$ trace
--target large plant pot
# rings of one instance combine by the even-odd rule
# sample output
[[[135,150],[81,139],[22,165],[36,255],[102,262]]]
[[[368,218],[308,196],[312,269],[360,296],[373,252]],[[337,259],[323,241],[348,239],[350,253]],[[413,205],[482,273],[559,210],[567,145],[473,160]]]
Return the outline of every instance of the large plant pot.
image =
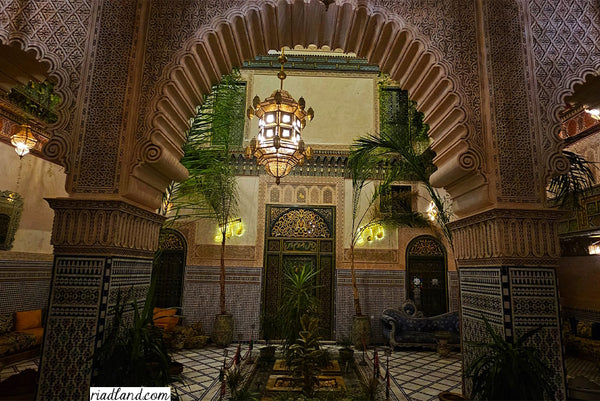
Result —
[[[361,350],[363,347],[363,339],[365,345],[368,346],[370,345],[371,335],[371,328],[370,321],[368,317],[363,315],[359,316],[354,315],[353,318],[351,332],[351,338],[353,346],[357,349]]]
[[[214,323],[213,328],[212,340],[216,345],[224,347],[229,345],[232,341],[233,337],[234,326],[233,317],[231,314],[220,314],[216,315]]]
[[[348,347],[343,347],[345,348],[340,348],[338,352],[339,352],[340,362],[344,364],[348,362],[353,362],[354,360],[354,351],[353,349]]]
[[[467,401],[467,398],[462,395],[462,394],[444,391],[438,394],[438,397],[440,401]]]

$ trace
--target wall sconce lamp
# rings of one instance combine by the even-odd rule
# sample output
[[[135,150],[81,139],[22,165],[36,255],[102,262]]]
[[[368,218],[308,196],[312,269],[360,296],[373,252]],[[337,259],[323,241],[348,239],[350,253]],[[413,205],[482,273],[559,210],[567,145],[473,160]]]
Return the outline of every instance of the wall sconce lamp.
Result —
[[[385,236],[385,231],[382,225],[378,223],[371,223],[364,227],[359,228],[360,234],[356,242],[357,245],[363,245],[366,243],[372,243],[373,241],[377,241],[382,240]]]
[[[222,236],[223,228],[225,231],[225,237],[228,239],[234,236],[238,237],[242,236],[245,230],[244,226],[242,222],[241,218],[237,218],[228,222],[225,226],[221,225],[217,225],[217,233],[215,236],[215,242],[222,242]]]

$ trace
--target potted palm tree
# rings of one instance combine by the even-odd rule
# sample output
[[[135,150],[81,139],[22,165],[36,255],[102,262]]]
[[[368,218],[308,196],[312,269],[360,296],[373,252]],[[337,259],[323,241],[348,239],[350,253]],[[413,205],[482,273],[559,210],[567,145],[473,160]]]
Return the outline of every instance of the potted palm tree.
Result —
[[[180,162],[189,170],[189,178],[182,182],[172,184],[167,192],[165,204],[169,205],[172,210],[169,220],[206,218],[215,221],[219,227],[220,239],[219,314],[215,317],[212,340],[218,345],[225,346],[232,342],[233,335],[233,316],[227,312],[225,286],[226,277],[225,256],[228,224],[238,211],[238,187],[236,175],[236,168],[230,152],[241,145],[239,141],[239,122],[244,120],[239,114],[239,103],[244,100],[244,90],[240,83],[239,73],[234,71],[220,82],[204,100],[188,134],[184,149],[184,156]]]
[[[352,180],[352,200],[350,241],[351,275],[355,312],[352,325],[352,340],[356,348],[362,347],[363,342],[368,343],[370,336],[370,320],[362,314],[358,289],[356,281],[354,250],[365,229],[374,224],[393,226],[426,227],[430,224],[421,214],[406,208],[388,207],[384,212],[379,208],[382,197],[390,192],[390,184],[395,181],[416,179],[424,183],[439,209],[443,210],[442,201],[429,183],[429,176],[434,169],[432,161],[433,153],[425,151],[418,153],[423,146],[419,145],[428,137],[422,119],[411,117],[408,124],[395,124],[393,129],[383,129],[379,136],[369,135],[360,138],[352,145],[348,165]],[[383,179],[374,189],[372,195],[365,204],[361,203],[363,191],[379,172],[383,175]],[[405,206],[405,202],[396,202],[400,206]],[[444,219],[446,214],[440,213]]]

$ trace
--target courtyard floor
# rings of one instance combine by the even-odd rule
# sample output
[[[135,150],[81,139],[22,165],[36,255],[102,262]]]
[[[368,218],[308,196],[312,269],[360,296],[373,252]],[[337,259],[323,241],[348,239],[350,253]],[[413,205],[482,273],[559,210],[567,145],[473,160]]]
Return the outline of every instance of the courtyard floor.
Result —
[[[401,401],[408,400],[437,400],[439,392],[446,391],[461,393],[461,354],[454,352],[445,357],[441,357],[435,351],[411,350],[401,350],[392,352],[389,358],[391,377],[391,398]],[[218,401],[220,392],[219,378],[219,370],[223,364],[225,352],[229,361],[236,352],[236,344],[225,349],[213,347],[195,350],[186,350],[174,353],[174,359],[184,364],[185,385],[177,386],[183,401],[209,400]],[[567,357],[566,364],[568,377],[583,376],[600,385],[600,367],[592,362]],[[4,368],[0,373],[0,382],[8,377],[29,368],[38,369],[38,359],[32,359]],[[380,351],[381,373],[385,373],[384,368],[386,359],[383,346]],[[373,351],[368,351],[369,366],[365,369],[372,369]],[[253,350],[253,355],[258,356],[259,345]],[[361,352],[354,355],[357,361],[361,360]],[[326,346],[336,351],[337,346]],[[246,350],[248,345],[243,345],[241,349]]]

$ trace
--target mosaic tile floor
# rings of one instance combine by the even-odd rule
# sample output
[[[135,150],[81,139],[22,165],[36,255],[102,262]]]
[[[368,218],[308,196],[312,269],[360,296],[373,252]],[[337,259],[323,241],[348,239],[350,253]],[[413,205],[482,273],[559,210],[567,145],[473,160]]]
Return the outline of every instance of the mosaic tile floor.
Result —
[[[461,392],[461,358],[459,353],[452,353],[444,358],[431,351],[404,350],[391,353],[389,361],[391,376],[391,393],[400,401],[437,400],[437,394],[443,391]],[[220,387],[218,383],[219,370],[223,363],[225,349],[212,347],[199,350],[188,350],[175,353],[174,359],[184,364],[185,385],[177,386],[183,401],[214,400],[218,399]],[[583,376],[600,385],[600,366],[596,363],[568,357],[566,363],[568,377]],[[38,363],[37,358],[7,367],[0,371],[0,382],[12,375],[29,368],[37,369]],[[236,346],[231,346],[226,349],[229,359],[235,354]],[[385,365],[385,356],[382,351],[380,355],[382,370]],[[361,353],[355,353],[356,359],[360,361]],[[374,355],[369,351],[369,360]],[[367,369],[373,369],[371,363]],[[259,354],[255,349],[254,354]]]

